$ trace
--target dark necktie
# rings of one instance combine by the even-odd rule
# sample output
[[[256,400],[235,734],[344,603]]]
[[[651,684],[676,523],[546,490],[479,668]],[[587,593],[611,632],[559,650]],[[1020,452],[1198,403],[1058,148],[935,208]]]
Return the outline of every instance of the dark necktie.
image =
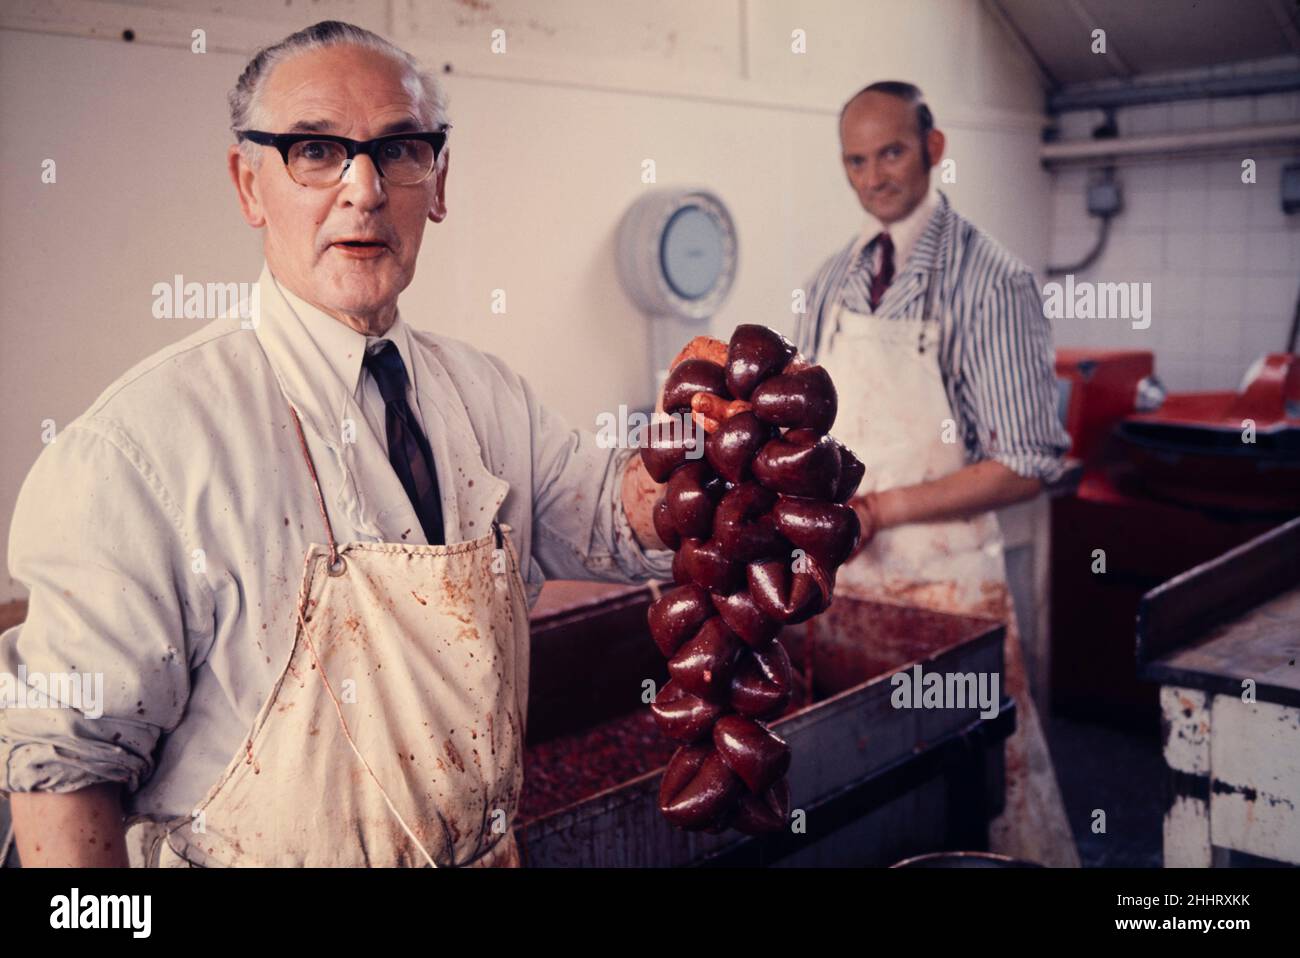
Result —
[[[894,248],[890,234],[883,232],[878,235],[876,240],[881,250],[881,266],[872,279],[870,290],[870,300],[873,313],[877,308],[882,298],[894,278]]]
[[[416,512],[429,545],[444,545],[444,525],[437,476],[431,449],[406,400],[407,373],[400,352],[391,340],[384,340],[376,350],[366,352],[362,363],[375,379],[386,406],[385,423],[389,459]]]

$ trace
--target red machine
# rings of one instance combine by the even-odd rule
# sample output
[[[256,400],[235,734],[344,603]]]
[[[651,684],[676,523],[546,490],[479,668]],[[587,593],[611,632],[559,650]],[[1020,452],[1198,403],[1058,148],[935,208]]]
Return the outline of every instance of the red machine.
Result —
[[[1052,706],[1062,714],[1125,725],[1155,724],[1159,714],[1156,687],[1135,678],[1134,623],[1138,601],[1146,590],[1300,514],[1300,357],[1273,353],[1254,364],[1240,393],[1222,392],[1161,396],[1150,352],[1060,350],[1056,356],[1066,425],[1074,441],[1070,454],[1084,462],[1083,476],[1075,493],[1054,499],[1052,509]]]
[[[1106,351],[1075,349],[1059,349],[1056,355],[1056,375],[1061,383],[1064,408],[1063,421],[1073,440],[1069,455],[1086,463],[1096,459],[1116,422],[1135,412],[1140,387],[1144,381],[1151,381],[1154,371],[1153,353],[1146,351]]]
[[[1300,510],[1300,357],[1290,354],[1270,354],[1254,364],[1241,393],[1193,393],[1169,396],[1158,411],[1126,418],[1116,430],[1125,454],[1152,492],[1178,501],[1250,512]]]

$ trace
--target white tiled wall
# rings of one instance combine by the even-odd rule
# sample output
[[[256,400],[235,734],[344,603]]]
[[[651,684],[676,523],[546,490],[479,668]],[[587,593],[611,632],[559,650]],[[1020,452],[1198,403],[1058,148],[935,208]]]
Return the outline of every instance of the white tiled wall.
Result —
[[[1282,351],[1300,290],[1300,214],[1284,215],[1280,203],[1280,172],[1286,163],[1300,161],[1300,153],[1246,151],[1238,155],[1175,159],[1117,168],[1124,196],[1124,210],[1112,221],[1110,238],[1102,257],[1087,271],[1074,273],[1077,282],[1151,282],[1151,327],[1137,331],[1124,319],[1059,319],[1054,326],[1057,345],[1154,350],[1157,373],[1171,390],[1236,389],[1249,364],[1262,353]],[[1121,135],[1150,134],[1300,119],[1300,95],[1288,94],[1215,101],[1194,101],[1127,108],[1116,113]],[[1092,246],[1099,222],[1086,214],[1085,189],[1090,173],[1068,169],[1054,175],[1050,261],[1055,266],[1077,262]],[[1100,112],[1065,114],[1061,119],[1063,138],[1084,138],[1103,120]],[[1242,184],[1242,159],[1256,159],[1256,183]]]

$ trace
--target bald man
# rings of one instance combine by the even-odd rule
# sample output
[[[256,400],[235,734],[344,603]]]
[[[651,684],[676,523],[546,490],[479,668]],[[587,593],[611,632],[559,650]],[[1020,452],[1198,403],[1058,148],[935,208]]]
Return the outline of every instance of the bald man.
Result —
[[[809,287],[809,310],[796,324],[799,351],[827,368],[839,388],[840,408],[834,431],[868,466],[860,494],[852,503],[864,528],[863,546],[838,574],[837,593],[1008,621],[1003,689],[1019,702],[1018,727],[1007,745],[1007,808],[990,830],[994,850],[1051,865],[1078,865],[1077,854],[1025,675],[994,510],[1032,497],[1061,474],[1070,438],[1057,418],[1053,343],[1032,273],[1023,263],[953,210],[947,198],[931,186],[932,169],[942,161],[946,141],[919,89],[910,83],[885,80],[862,89],[845,103],[840,116],[841,159],[849,185],[866,214],[861,231],[821,266]]]

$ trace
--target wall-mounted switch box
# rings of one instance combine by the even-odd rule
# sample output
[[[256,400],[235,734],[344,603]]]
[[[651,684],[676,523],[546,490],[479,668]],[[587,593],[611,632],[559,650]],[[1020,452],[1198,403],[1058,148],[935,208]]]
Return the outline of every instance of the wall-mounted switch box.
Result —
[[[1088,214],[1095,216],[1110,217],[1122,210],[1122,196],[1119,183],[1112,180],[1102,180],[1090,184],[1087,189],[1086,200]]]
[[[1281,203],[1283,212],[1289,215],[1300,211],[1300,163],[1293,163],[1283,167],[1281,181]]]

